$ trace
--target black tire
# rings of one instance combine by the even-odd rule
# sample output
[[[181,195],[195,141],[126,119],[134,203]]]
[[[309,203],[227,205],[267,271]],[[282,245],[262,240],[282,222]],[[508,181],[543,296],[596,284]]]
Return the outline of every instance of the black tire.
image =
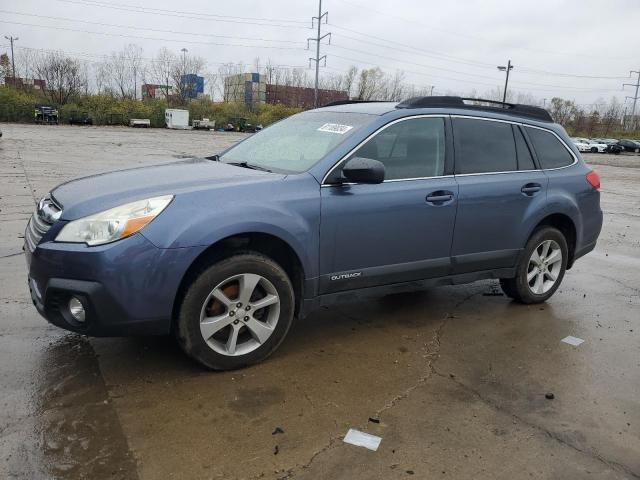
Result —
[[[506,278],[500,279],[500,284],[502,289],[505,294],[519,303],[530,304],[542,303],[549,299],[555,292],[561,283],[563,279],[566,269],[568,257],[568,249],[566,240],[563,234],[557,229],[549,226],[545,226],[538,229],[532,234],[525,247],[520,257],[514,278]],[[549,290],[541,294],[537,294],[533,292],[527,280],[527,275],[529,267],[529,263],[534,250],[540,246],[545,240],[552,240],[558,245],[562,254],[561,267],[554,284]]]
[[[237,254],[204,267],[193,276],[190,284],[185,293],[180,307],[175,330],[176,337],[181,347],[188,355],[207,368],[215,370],[231,370],[245,367],[262,361],[277,349],[284,339],[293,322],[295,306],[294,291],[291,282],[286,273],[278,264],[271,259],[258,253],[247,252]],[[279,316],[271,334],[267,340],[254,350],[242,355],[231,356],[215,351],[202,336],[200,329],[200,316],[205,302],[214,288],[234,276],[248,273],[260,275],[269,281],[275,289],[279,298]],[[251,333],[245,326],[245,334]]]
[[[590,149],[591,153],[598,153],[598,151],[597,147],[593,147]]]

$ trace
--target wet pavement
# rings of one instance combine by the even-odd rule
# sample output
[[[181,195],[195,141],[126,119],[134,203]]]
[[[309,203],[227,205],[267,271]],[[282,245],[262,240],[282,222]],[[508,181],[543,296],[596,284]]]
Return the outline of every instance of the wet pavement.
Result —
[[[296,324],[280,349],[266,362],[242,371],[218,373],[206,372],[185,357],[170,338],[89,339],[51,327],[36,312],[29,299],[21,250],[23,229],[37,199],[56,184],[81,175],[195,155],[213,154],[242,137],[238,134],[112,128],[52,127],[2,124],[0,158],[0,478],[183,479],[284,478],[317,479],[403,478],[546,479],[640,479],[640,191],[640,157],[584,156],[601,174],[604,229],[596,251],[576,263],[556,295],[545,305],[521,306],[498,294],[495,280],[391,296],[322,309]],[[349,427],[383,437],[376,453],[341,442]],[[569,334],[586,340],[578,348],[559,342]]]

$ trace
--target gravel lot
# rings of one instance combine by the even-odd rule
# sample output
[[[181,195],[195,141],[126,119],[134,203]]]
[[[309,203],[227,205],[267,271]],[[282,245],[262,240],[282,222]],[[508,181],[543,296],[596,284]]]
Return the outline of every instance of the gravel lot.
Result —
[[[494,293],[498,283],[491,281],[361,301],[322,310],[297,323],[279,351],[265,363],[239,372],[209,373],[185,358],[170,338],[89,339],[49,326],[30,304],[22,249],[22,233],[36,200],[61,181],[92,173],[215,153],[243,137],[239,134],[96,127],[41,126],[1,124],[4,135],[0,142],[0,267],[0,478],[223,479],[243,478],[350,479],[440,478],[507,479],[640,479],[640,156],[585,155],[601,174],[604,227],[597,250],[577,262],[554,297],[544,306],[522,306]],[[383,437],[376,453],[341,442],[350,427]],[[569,334],[586,340],[578,348],[559,342]]]

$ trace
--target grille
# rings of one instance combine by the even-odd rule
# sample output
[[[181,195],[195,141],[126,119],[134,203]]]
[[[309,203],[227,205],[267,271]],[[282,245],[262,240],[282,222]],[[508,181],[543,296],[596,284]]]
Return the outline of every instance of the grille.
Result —
[[[46,197],[40,201],[37,209],[33,214],[28,223],[25,233],[25,241],[30,252],[33,252],[45,234],[60,216],[62,209],[51,199]]]

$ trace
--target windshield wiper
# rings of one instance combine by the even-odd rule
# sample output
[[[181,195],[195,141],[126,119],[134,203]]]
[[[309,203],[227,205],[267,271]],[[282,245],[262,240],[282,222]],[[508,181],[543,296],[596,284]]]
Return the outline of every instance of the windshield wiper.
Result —
[[[218,161],[220,160],[220,156],[217,154],[214,155],[206,157],[205,158],[212,161]]]
[[[272,173],[272,170],[269,169],[258,165],[252,164],[250,164],[245,161],[241,162],[229,162],[228,164],[245,168],[263,171]]]

